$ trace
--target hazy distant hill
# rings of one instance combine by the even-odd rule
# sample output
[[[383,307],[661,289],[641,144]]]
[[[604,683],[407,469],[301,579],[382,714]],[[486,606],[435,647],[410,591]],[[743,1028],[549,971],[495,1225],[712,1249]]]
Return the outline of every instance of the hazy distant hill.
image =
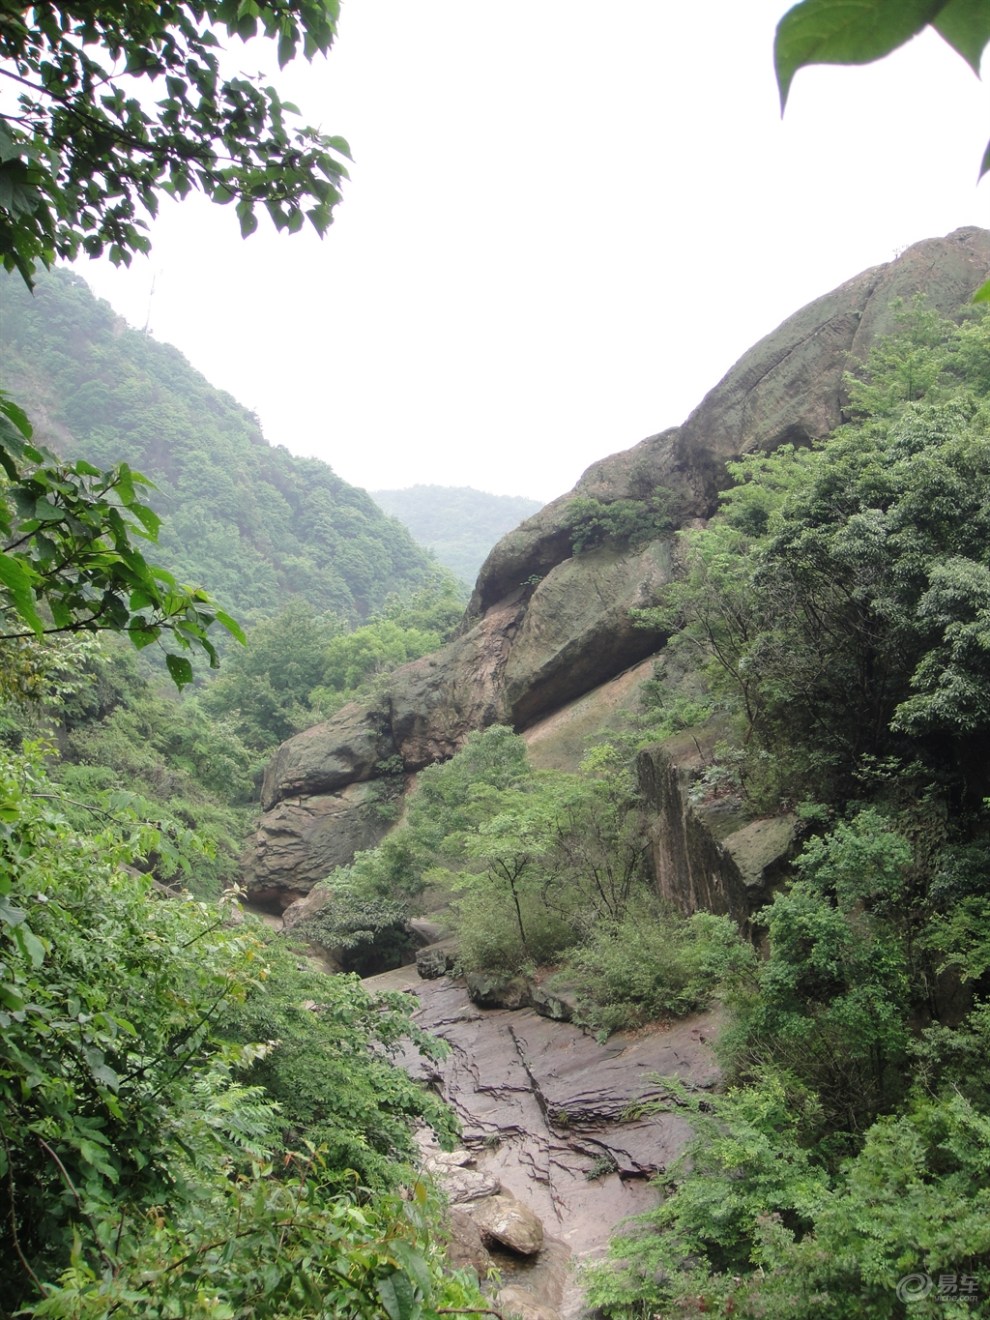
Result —
[[[418,484],[408,489],[375,491],[371,494],[381,508],[401,521],[418,543],[432,550],[441,563],[469,585],[473,583],[489,551],[500,538],[542,507],[541,502],[524,497],[493,495],[470,488]]]
[[[333,609],[357,622],[379,607],[389,593],[417,587],[434,577],[437,566],[397,521],[384,515],[366,492],[345,483],[322,460],[297,458],[265,441],[256,418],[229,395],[212,387],[177,350],[130,328],[74,274],[61,270],[39,277],[33,297],[17,275],[0,276],[2,387],[28,411],[38,438],[68,457],[82,456],[103,467],[124,460],[158,484],[151,502],[165,518],[158,558],[183,580],[203,585],[242,621],[274,613],[293,597],[303,598],[317,612]]]

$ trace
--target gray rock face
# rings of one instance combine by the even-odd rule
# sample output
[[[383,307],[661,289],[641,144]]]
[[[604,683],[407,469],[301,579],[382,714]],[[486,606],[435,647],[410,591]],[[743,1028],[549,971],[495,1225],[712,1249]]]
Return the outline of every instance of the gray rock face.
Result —
[[[468,1212],[460,1207],[452,1206],[446,1216],[447,1235],[446,1258],[452,1270],[471,1268],[479,1278],[484,1278],[491,1264],[491,1258],[483,1242],[480,1230]]]
[[[671,545],[669,538],[653,542],[639,551],[620,554],[603,550],[567,559],[536,587],[506,664],[504,678],[505,693],[513,723],[522,728],[622,671],[656,649],[658,635],[633,626],[629,611],[652,604],[673,575]]]
[[[990,264],[990,231],[971,227],[911,246],[894,261],[865,271],[794,314],[747,352],[681,425],[648,437],[635,446],[590,466],[571,493],[560,497],[499,542],[483,565],[469,610],[477,617],[531,573],[545,574],[567,554],[562,515],[576,494],[604,500],[646,498],[658,485],[670,488],[675,494],[674,509],[680,520],[709,516],[724,477],[724,462],[754,450],[771,450],[786,442],[800,443],[827,435],[841,421],[844,402],[843,373],[866,356],[874,339],[895,329],[895,302],[923,292],[935,309],[952,315],[986,278]]]
[[[380,813],[380,793],[376,784],[360,781],[342,786],[337,791],[280,799],[265,814],[246,861],[253,881],[248,885],[252,902],[260,906],[281,910],[308,894],[334,867],[350,862],[356,852],[378,844],[390,824]]]
[[[700,760],[695,747],[687,749],[672,738],[668,744],[647,749],[637,757],[637,777],[650,824],[648,830],[649,862],[659,894],[686,913],[702,910],[731,916],[743,931],[750,930],[752,916],[770,901],[775,884],[779,881],[796,849],[796,819],[791,815],[752,821],[731,829],[732,821],[719,821],[715,811],[691,803],[688,789]]]
[[[709,517],[725,478],[725,463],[745,453],[826,435],[843,419],[843,373],[866,354],[874,338],[894,328],[893,301],[923,292],[937,309],[952,313],[986,277],[990,262],[990,231],[970,228],[912,246],[893,262],[865,272],[798,312],[748,352],[679,428],[668,429],[588,468],[573,491],[553,502],[499,542],[481,570],[460,637],[433,655],[399,669],[373,703],[349,706],[330,721],[283,743],[265,775],[262,820],[246,866],[245,883],[253,903],[279,911],[354,851],[378,840],[367,798],[353,788],[374,779],[382,763],[399,756],[407,773],[454,754],[471,731],[503,721],[525,730],[655,652],[664,639],[630,627],[629,609],[651,603],[672,572],[669,535],[632,550],[609,548],[574,557],[565,513],[574,498],[645,500],[660,486],[667,488],[676,524]],[[736,911],[728,896],[722,909]]]
[[[463,985],[447,979],[424,982],[409,968],[366,980],[368,989],[410,989],[419,999],[416,1024],[449,1042],[450,1054],[437,1066],[410,1054],[399,1061],[415,1076],[429,1077],[457,1112],[476,1172],[489,1175],[540,1219],[547,1237],[535,1267],[551,1266],[557,1242],[580,1260],[600,1254],[618,1223],[655,1205],[657,1194],[648,1179],[667,1168],[683,1149],[691,1129],[674,1105],[628,1120],[627,1111],[638,1102],[664,1099],[668,1092],[661,1078],[674,1076],[691,1089],[710,1089],[719,1080],[712,1045],[719,1021],[714,1013],[699,1014],[666,1027],[614,1036],[603,1045],[570,1024],[539,1017],[533,1010],[481,1009],[471,1002]],[[514,1285],[529,1289],[569,1318],[581,1315],[579,1282],[574,1272],[554,1267],[564,1292],[560,1301],[527,1270],[511,1279]],[[454,1177],[461,1173],[463,1154],[438,1158],[455,1161]]]
[[[560,1320],[559,1314],[556,1310],[540,1301],[531,1290],[513,1284],[499,1291],[496,1299],[499,1306],[506,1316],[518,1317],[518,1320]]]
[[[328,794],[349,784],[372,779],[378,764],[393,754],[394,747],[388,726],[388,712],[377,706],[363,706],[353,702],[341,710],[330,720],[309,729],[282,743],[267,769],[262,786],[261,803],[266,811],[287,798]]]

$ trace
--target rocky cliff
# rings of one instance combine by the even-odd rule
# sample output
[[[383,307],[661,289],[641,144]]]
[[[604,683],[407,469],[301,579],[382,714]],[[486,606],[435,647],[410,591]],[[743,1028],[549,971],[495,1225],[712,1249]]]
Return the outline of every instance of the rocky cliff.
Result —
[[[330,869],[381,838],[388,826],[380,801],[400,762],[405,776],[454,753],[470,731],[498,722],[536,733],[562,714],[659,650],[664,637],[631,627],[630,610],[651,604],[673,571],[673,529],[630,543],[608,542],[576,555],[572,512],[578,500],[641,502],[645,510],[661,489],[675,528],[710,516],[729,461],[743,454],[825,436],[843,420],[843,372],[865,355],[874,339],[893,329],[895,302],[922,293],[941,312],[951,315],[986,278],[990,263],[990,232],[969,228],[912,246],[894,261],[865,272],[796,313],[746,354],[682,424],[591,466],[575,487],[498,542],[481,570],[460,636],[437,653],[399,669],[373,702],[348,706],[329,721],[283,743],[264,776],[262,820],[246,861],[246,884],[255,903],[278,912],[307,893]],[[659,817],[652,848],[659,882],[677,902],[731,912],[742,919],[768,881],[770,855],[782,840],[750,825],[717,843],[683,799],[676,764],[647,756],[641,763],[641,779]]]

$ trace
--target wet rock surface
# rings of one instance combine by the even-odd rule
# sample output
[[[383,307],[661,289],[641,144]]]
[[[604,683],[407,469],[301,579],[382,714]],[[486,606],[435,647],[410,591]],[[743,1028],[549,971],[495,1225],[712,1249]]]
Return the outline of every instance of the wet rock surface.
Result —
[[[718,1025],[715,1013],[698,1014],[671,1025],[617,1035],[602,1044],[569,1023],[548,1020],[531,1009],[483,1009],[472,1003],[463,984],[451,979],[421,981],[411,967],[368,980],[369,989],[407,989],[417,995],[416,1023],[450,1043],[448,1059],[428,1064],[411,1054],[399,1062],[439,1089],[460,1117],[464,1144],[474,1160],[471,1169],[454,1160],[453,1178],[486,1174],[542,1221],[548,1245],[538,1254],[524,1279],[519,1262],[510,1260],[504,1282],[522,1288],[567,1319],[581,1315],[581,1295],[574,1264],[601,1255],[613,1230],[626,1217],[644,1211],[657,1201],[648,1179],[668,1166],[683,1149],[691,1128],[676,1111],[626,1116],[631,1107],[666,1095],[662,1076],[675,1077],[692,1087],[711,1088],[719,1077],[711,1047]],[[483,1200],[461,1203],[475,1215]],[[553,1286],[539,1282],[544,1273],[554,1278]],[[424,1151],[428,1163],[440,1153]]]

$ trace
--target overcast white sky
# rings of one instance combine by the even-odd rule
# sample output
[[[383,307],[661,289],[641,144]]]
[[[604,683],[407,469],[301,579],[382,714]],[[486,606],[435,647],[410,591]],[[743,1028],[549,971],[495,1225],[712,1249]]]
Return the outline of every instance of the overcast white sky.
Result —
[[[264,220],[251,240],[240,240],[234,213],[194,199],[164,206],[153,230],[154,252],[124,272],[90,261],[78,269],[130,322],[179,347],[199,370],[258,413],[269,441],[326,460],[346,480],[373,490],[430,481],[548,500],[570,488],[587,464],[682,420],[748,347],[801,305],[915,241],[970,224],[990,225],[990,187],[974,182],[990,126],[988,90],[940,39],[929,33],[880,64],[857,70],[822,68],[799,72],[782,122],[772,68],[772,32],[788,0],[702,0],[676,5],[658,0],[531,0],[500,6],[473,0],[346,0],[336,48],[328,62],[288,69],[279,80],[308,120],[349,139],[356,164],[328,237],[275,235]]]

